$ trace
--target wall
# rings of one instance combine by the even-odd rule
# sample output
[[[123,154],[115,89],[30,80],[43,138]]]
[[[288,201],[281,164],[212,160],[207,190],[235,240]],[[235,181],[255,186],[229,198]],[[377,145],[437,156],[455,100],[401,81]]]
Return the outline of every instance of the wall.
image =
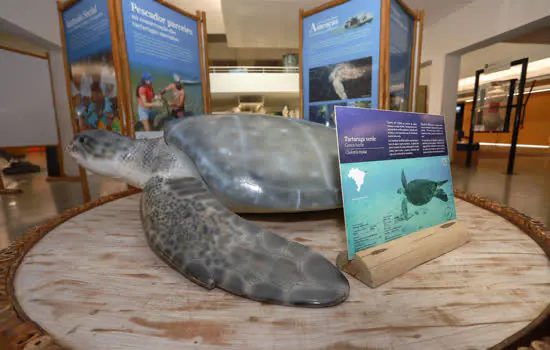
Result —
[[[54,96],[56,103],[57,117],[60,127],[61,146],[65,146],[72,140],[73,135],[67,91],[66,92],[65,70],[63,60],[57,5],[55,0],[0,0],[0,26],[16,39],[5,39],[21,43],[21,41],[46,49],[50,55]],[[79,176],[77,163],[65,153],[64,158],[64,168],[66,176]]]
[[[243,66],[248,65],[255,61],[266,61],[273,60],[282,62],[283,55],[290,53],[296,53],[297,49],[270,49],[260,48],[256,49],[252,48],[231,48],[227,46],[227,43],[223,42],[219,42],[215,43],[209,43],[208,47],[209,53],[209,61],[218,60],[232,60],[238,62],[235,64]]]
[[[22,38],[6,32],[0,32],[0,46],[2,46],[13,49],[31,53],[44,56],[47,54],[47,49],[33,43]]]
[[[56,46],[61,46],[61,41],[59,33],[59,23],[56,0],[0,0],[0,18],[26,31],[39,38]]]
[[[430,61],[439,56],[450,53],[463,53],[471,51],[502,41],[508,37],[521,34],[511,32],[530,23],[550,19],[550,0],[529,0],[528,2],[513,0],[478,0],[451,14],[441,19],[424,30],[422,57],[423,62]],[[522,28],[524,32],[531,28]]]
[[[235,93],[252,94],[275,93],[299,93],[299,74],[295,73],[210,73],[210,85],[212,93]]]
[[[542,92],[540,93],[532,94],[527,105],[526,111],[524,128],[519,131],[518,144],[543,145],[550,145],[550,92]],[[475,141],[480,142],[503,143],[511,143],[512,132],[504,134],[494,134],[476,133],[474,137]],[[466,137],[469,135],[469,127],[471,119],[471,113],[472,103],[465,103],[465,112],[463,128]],[[513,115],[516,110],[512,110]],[[513,126],[512,123],[510,128],[511,130]]]

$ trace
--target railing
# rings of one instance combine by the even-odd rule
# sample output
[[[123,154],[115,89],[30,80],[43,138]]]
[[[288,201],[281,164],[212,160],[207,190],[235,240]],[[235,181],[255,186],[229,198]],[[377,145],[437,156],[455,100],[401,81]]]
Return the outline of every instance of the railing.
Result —
[[[269,66],[212,66],[208,68],[210,73],[295,73],[299,73],[299,67]]]

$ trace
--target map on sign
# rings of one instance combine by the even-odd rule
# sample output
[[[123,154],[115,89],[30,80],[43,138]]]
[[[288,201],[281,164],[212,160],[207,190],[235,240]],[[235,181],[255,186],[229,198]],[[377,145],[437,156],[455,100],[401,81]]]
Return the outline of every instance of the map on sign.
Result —
[[[447,222],[456,218],[456,214],[446,141],[444,120],[442,116],[378,110],[352,107],[335,106],[341,179],[349,260],[359,251],[391,241],[417,231]]]
[[[356,184],[357,188],[357,192],[360,192],[362,186],[364,182],[365,172],[362,171],[356,168],[352,168],[348,173],[348,177],[354,180]]]

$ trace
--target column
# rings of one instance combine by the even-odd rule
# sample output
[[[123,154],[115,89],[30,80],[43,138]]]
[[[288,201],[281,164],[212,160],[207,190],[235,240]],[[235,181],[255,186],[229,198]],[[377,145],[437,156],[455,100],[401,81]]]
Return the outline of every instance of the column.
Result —
[[[460,67],[460,55],[454,54],[448,54],[433,58],[430,70],[430,82],[428,94],[428,113],[433,114],[443,115],[445,119],[447,141],[449,156],[452,156],[453,149],[452,149],[456,117],[456,105],[458,90],[458,86]]]

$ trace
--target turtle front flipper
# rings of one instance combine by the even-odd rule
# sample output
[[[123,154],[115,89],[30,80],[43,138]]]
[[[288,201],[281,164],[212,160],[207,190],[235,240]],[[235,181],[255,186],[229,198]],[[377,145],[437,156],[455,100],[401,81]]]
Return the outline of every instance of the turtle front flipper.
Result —
[[[403,188],[406,189],[407,185],[407,182],[406,177],[404,171],[404,169],[402,169],[401,179]]]
[[[141,205],[141,216],[148,243],[154,252],[173,268],[192,281],[208,289],[218,287],[236,295],[262,302],[284,305],[316,307],[324,307],[336,305],[344,301],[349,295],[349,283],[341,271],[320,254],[297,242],[288,240],[247,221],[225,208],[199,179],[189,178],[171,179],[157,176],[152,178],[144,188]]]
[[[445,202],[449,201],[448,200],[448,197],[444,190],[440,188],[436,191],[436,192],[434,196]]]
[[[405,220],[408,220],[409,218],[408,213],[407,200],[405,197],[402,201],[401,207],[402,211],[402,215]]]

